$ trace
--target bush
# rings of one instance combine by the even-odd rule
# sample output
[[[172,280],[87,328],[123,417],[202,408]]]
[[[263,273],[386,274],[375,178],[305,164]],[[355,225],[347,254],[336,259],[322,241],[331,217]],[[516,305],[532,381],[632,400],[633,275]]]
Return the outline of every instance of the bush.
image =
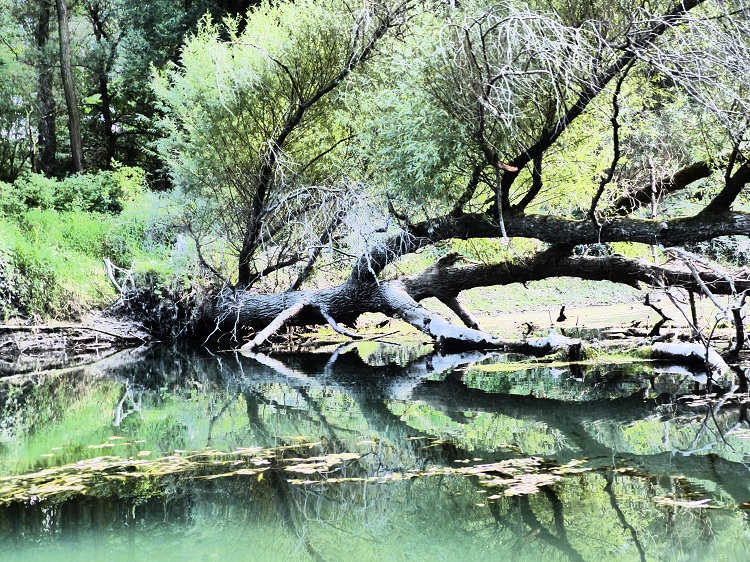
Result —
[[[65,211],[82,211],[115,214],[122,212],[124,201],[135,198],[143,191],[145,183],[145,173],[138,168],[117,166],[111,171],[101,171],[95,174],[81,174],[68,177],[62,180],[51,179],[39,174],[30,174],[18,179],[12,184],[1,184],[0,213],[10,216],[19,214],[27,209],[35,209]]]
[[[0,317],[39,315],[45,317],[68,318],[112,304],[118,295],[104,272],[103,258],[108,258],[117,266],[139,272],[158,272],[159,282],[143,281],[158,295],[163,287],[175,303],[180,303],[180,295],[193,292],[187,281],[196,275],[194,246],[178,237],[169,215],[183,208],[184,201],[167,194],[156,194],[144,189],[144,173],[136,168],[119,167],[112,171],[74,176],[61,181],[46,178],[40,175],[29,175],[11,184],[0,182]],[[175,306],[158,314],[174,314]]]

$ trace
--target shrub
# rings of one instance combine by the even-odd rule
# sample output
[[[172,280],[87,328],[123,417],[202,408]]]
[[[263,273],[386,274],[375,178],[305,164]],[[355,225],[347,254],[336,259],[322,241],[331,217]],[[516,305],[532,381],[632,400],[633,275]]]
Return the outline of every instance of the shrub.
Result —
[[[68,177],[62,180],[51,179],[39,174],[29,174],[18,179],[12,184],[1,184],[0,213],[7,215],[16,215],[27,209],[37,208],[44,210],[71,211],[83,211],[116,214],[122,211],[124,202],[135,198],[143,191],[145,183],[145,173],[140,168],[117,166],[112,171],[101,171],[95,174],[80,174]]]
[[[12,184],[0,184],[0,317],[35,315],[62,318],[75,317],[91,309],[111,305],[118,297],[105,273],[102,258],[107,257],[120,267],[142,271],[159,271],[162,287],[168,287],[177,303],[181,293],[191,292],[184,280],[194,274],[194,252],[190,244],[175,244],[178,238],[169,216],[173,211],[182,208],[182,201],[165,194],[155,194],[143,189],[143,174],[139,169],[121,167],[109,172],[86,176],[75,176],[62,181],[50,180],[40,176],[28,176]],[[112,200],[122,206],[120,213],[113,213]]]

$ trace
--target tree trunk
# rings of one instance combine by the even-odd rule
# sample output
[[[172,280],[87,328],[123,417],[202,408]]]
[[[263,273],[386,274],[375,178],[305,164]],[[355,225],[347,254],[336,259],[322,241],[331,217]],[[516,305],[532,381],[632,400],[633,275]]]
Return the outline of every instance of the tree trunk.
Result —
[[[291,325],[352,324],[364,312],[377,312],[402,319],[435,340],[439,345],[450,348],[501,348],[537,353],[574,346],[580,342],[550,338],[534,342],[512,342],[498,338],[482,330],[470,315],[459,315],[466,327],[451,323],[420,305],[419,301],[433,296],[455,309],[460,306],[459,293],[470,288],[501,285],[564,276],[593,280],[605,280],[633,286],[643,283],[658,286],[677,286],[699,291],[699,283],[688,269],[655,265],[649,262],[617,256],[596,258],[567,256],[559,247],[553,247],[525,260],[486,264],[457,265],[448,259],[444,265],[437,264],[418,274],[390,281],[366,282],[353,277],[339,286],[326,289],[267,294],[226,290],[217,298],[204,317],[204,332],[216,328],[220,334],[245,325],[259,332],[271,326],[249,349],[261,344],[283,325]],[[750,277],[746,274],[736,275],[731,283],[724,277],[712,271],[704,271],[699,274],[702,283],[709,284],[715,294],[731,294],[735,291],[750,290]]]
[[[98,83],[98,91],[100,98],[101,127],[104,144],[104,161],[100,164],[106,169],[111,169],[112,161],[116,158],[117,136],[114,130],[111,101],[109,78],[109,74],[114,63],[117,42],[110,44],[108,35],[105,30],[105,23],[102,19],[101,11],[98,5],[89,7],[89,14],[93,28],[94,35],[100,46],[101,58],[98,62],[96,70]]]
[[[72,66],[70,47],[69,14],[66,0],[56,0],[56,5],[59,27],[61,74],[68,115],[71,150],[74,170],[78,172],[83,172],[83,154],[80,119]]]
[[[53,89],[53,77],[47,56],[46,49],[50,36],[50,25],[52,6],[43,1],[40,6],[39,18],[35,32],[36,43],[39,58],[37,63],[38,81],[38,93],[40,117],[38,128],[38,143],[39,150],[34,162],[34,169],[48,177],[54,174],[57,145],[56,128],[56,117],[57,109]]]

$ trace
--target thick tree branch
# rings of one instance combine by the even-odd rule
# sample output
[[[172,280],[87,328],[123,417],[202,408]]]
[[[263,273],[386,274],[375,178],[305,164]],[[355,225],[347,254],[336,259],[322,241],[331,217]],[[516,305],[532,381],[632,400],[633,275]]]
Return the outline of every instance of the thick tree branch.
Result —
[[[296,302],[291,306],[280,313],[276,318],[257,334],[255,338],[241,347],[243,351],[252,351],[260,346],[270,337],[275,333],[288,321],[300,313],[306,304],[304,301],[301,300]]]
[[[532,166],[532,184],[529,190],[515,207],[516,211],[523,212],[528,205],[533,201],[540,192],[543,186],[542,169],[543,155],[539,154],[533,159]]]
[[[722,213],[728,210],[744,187],[750,182],[750,162],[745,162],[725,184],[724,188],[720,192],[703,210],[699,215],[704,217],[717,214]]]
[[[463,214],[464,206],[470,202],[474,195],[478,186],[482,171],[483,166],[479,164],[475,164],[473,167],[471,176],[468,183],[467,187],[461,195],[456,201],[450,216],[457,217]]]
[[[440,316],[429,311],[414,300],[404,288],[397,282],[391,282],[381,287],[386,313],[393,316],[397,316],[418,329],[432,338],[440,345],[464,346],[468,348],[497,348],[502,347],[510,343],[485,332],[457,325],[447,321]]]
[[[365,336],[349,330],[339,325],[335,320],[324,308],[320,310],[322,316],[323,316],[334,331],[342,335],[355,339],[363,339]]]
[[[660,198],[665,194],[673,193],[685,188],[699,180],[709,177],[715,168],[715,162],[703,161],[690,164],[673,175],[656,181],[656,199]],[[650,185],[628,193],[616,200],[607,213],[625,216],[643,206],[650,205],[652,201],[652,189]]]
[[[485,331],[478,319],[467,309],[462,304],[456,296],[452,298],[449,298],[442,301],[450,310],[454,312],[467,327],[480,331]]]
[[[710,287],[714,294],[735,294],[734,289],[742,291],[750,288],[750,277],[745,273],[730,280],[723,274],[710,271],[697,272],[698,278],[688,269],[655,265],[650,262],[617,256],[597,257],[570,257],[548,252],[541,252],[526,260],[501,262],[494,264],[475,264],[463,266],[449,266],[442,268],[431,268],[420,274],[405,277],[400,280],[408,294],[417,301],[430,297],[444,298],[449,293],[455,294],[471,288],[527,282],[563,276],[592,280],[605,280],[637,287],[641,283],[656,286],[677,286],[692,290],[701,290],[701,284]]]
[[[512,215],[506,218],[505,227],[508,237],[532,238],[553,244],[573,246],[583,244],[618,242],[624,241],[671,246],[707,240],[726,235],[746,235],[750,230],[750,213],[727,212],[709,219],[702,216],[679,218],[662,221],[628,218],[611,219],[598,230],[594,228],[589,220],[575,220],[545,215]],[[452,239],[493,238],[502,235],[497,226],[486,214],[466,214],[459,217],[446,216],[410,225],[410,232],[404,232],[390,238],[359,259],[352,269],[351,279],[360,282],[373,282],[387,265],[402,256],[416,251],[441,240]]]

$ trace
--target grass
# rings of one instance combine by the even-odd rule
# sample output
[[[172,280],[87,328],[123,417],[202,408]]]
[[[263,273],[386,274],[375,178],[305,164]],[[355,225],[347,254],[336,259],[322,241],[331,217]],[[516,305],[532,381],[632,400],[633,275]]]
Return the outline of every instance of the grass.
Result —
[[[114,302],[118,295],[106,275],[103,263],[104,256],[122,268],[154,268],[171,271],[175,269],[175,257],[172,251],[166,224],[166,202],[155,193],[142,192],[123,202],[123,209],[119,214],[81,210],[62,210],[36,207],[0,214],[0,320],[18,316],[33,316],[56,319],[74,319],[92,310],[105,308]]]
[[[567,278],[557,278],[527,283],[527,287],[519,283],[501,287],[488,287],[472,289],[462,293],[461,298],[465,305],[478,314],[484,316],[493,316],[499,314],[543,310],[565,306],[571,308],[583,306],[589,306],[593,303],[604,304],[618,304],[635,302],[643,298],[641,292],[633,288],[605,281],[595,281]]]

